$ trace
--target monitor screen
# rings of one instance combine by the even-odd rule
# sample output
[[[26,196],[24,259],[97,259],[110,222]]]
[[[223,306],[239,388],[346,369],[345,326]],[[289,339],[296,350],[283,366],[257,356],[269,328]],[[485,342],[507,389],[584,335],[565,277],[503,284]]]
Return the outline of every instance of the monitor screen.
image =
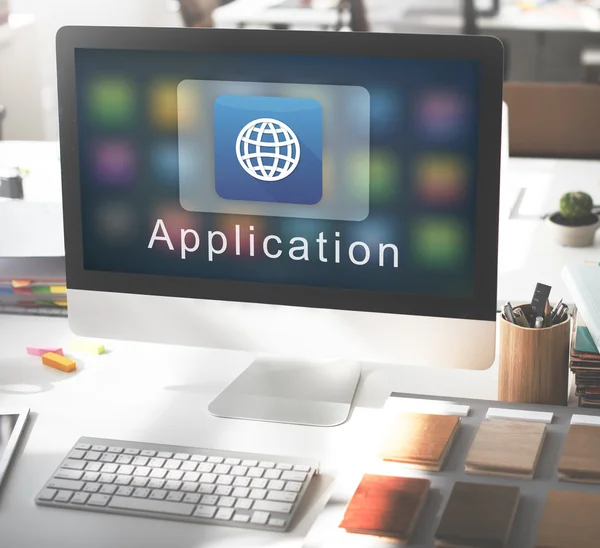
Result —
[[[74,50],[84,270],[91,271],[347,289],[470,300],[475,296],[475,240],[479,129],[480,64],[477,60],[208,52],[146,51],[78,48]]]

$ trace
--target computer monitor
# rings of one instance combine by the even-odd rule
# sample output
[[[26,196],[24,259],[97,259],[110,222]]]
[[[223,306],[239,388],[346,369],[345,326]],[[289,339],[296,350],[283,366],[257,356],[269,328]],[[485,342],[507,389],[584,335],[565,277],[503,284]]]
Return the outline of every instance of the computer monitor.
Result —
[[[499,40],[488,37],[238,30],[69,27],[60,30],[57,39],[59,108],[69,319],[73,331],[82,335],[239,350],[256,353],[257,359],[209,408],[212,413],[223,416],[323,425],[337,424],[346,420],[360,374],[360,361],[477,369],[488,368],[494,361],[503,52]]]

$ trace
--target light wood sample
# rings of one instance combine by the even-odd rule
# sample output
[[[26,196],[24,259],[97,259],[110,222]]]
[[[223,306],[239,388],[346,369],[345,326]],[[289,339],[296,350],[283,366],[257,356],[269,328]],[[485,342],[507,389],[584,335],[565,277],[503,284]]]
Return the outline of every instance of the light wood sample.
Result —
[[[430,484],[430,480],[419,478],[411,478],[365,474],[362,479],[347,508],[340,526],[348,532],[392,538],[403,543],[408,541],[426,499]]]
[[[600,483],[600,426],[575,425],[571,425],[566,438],[558,469],[560,479],[572,481],[591,483]]]
[[[437,548],[503,548],[508,541],[519,501],[520,491],[518,487],[456,482],[444,511],[435,536]]]
[[[564,491],[554,490],[549,492],[544,509],[536,544],[536,548],[598,548],[600,544],[600,494],[571,491]]]
[[[401,463],[417,468],[438,471],[441,467],[459,427],[460,417],[455,416],[400,412],[396,414],[379,451],[379,455],[382,459]]]
[[[492,419],[483,421],[480,427],[467,457],[465,469],[469,474],[476,474],[528,478],[533,478],[546,433],[546,424],[515,420]]]

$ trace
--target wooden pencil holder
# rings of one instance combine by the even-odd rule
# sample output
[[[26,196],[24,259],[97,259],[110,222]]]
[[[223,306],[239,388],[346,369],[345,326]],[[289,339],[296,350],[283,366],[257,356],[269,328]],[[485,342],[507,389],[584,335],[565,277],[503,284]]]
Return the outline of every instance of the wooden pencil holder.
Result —
[[[568,392],[570,324],[571,320],[570,316],[560,324],[545,328],[525,328],[509,322],[500,316],[499,353],[499,377],[498,400],[510,402],[567,405]],[[519,307],[527,314],[531,309],[530,304]]]

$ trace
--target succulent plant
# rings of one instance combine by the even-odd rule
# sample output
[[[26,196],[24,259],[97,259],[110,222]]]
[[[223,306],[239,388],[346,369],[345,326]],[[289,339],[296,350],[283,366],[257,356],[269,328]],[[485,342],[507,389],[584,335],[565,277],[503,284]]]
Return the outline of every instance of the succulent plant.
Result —
[[[560,200],[560,212],[564,219],[576,225],[578,220],[585,222],[591,216],[593,205],[593,201],[590,195],[584,192],[568,192],[563,195]]]

